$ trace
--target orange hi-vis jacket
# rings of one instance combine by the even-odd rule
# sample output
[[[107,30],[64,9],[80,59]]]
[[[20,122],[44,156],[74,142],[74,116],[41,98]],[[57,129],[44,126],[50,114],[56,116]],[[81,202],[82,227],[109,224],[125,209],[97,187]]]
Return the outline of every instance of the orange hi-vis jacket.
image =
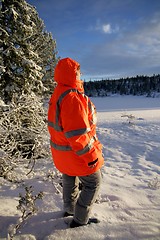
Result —
[[[100,169],[104,161],[102,154],[102,146],[98,139],[96,135],[96,112],[95,107],[88,97],[84,94],[84,90],[82,81],[76,79],[76,74],[79,67],[79,63],[69,58],[64,58],[59,61],[55,69],[55,73],[54,77],[57,85],[52,95],[49,103],[48,116],[48,128],[50,135],[50,143],[53,160],[56,167],[60,172],[72,176],[84,176],[89,175],[95,172]]]

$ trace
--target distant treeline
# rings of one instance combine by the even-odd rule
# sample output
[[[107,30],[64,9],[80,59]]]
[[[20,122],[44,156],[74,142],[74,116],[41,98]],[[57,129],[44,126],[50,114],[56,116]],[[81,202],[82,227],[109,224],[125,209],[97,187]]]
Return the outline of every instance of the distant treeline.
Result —
[[[139,95],[154,96],[157,94],[155,93],[160,93],[160,74],[156,75],[150,76],[140,76],[132,77],[122,78],[115,80],[104,80],[94,81],[84,82],[84,87],[86,95],[93,97],[100,96],[100,97],[104,96],[108,96],[112,94],[129,95]]]

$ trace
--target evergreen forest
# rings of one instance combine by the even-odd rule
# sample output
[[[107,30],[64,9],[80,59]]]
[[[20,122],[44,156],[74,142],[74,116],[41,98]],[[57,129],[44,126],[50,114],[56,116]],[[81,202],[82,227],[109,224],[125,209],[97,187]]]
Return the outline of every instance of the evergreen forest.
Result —
[[[156,75],[150,76],[140,76],[132,77],[122,78],[115,80],[104,80],[94,81],[84,82],[85,93],[90,97],[100,97],[109,96],[113,94],[128,95],[145,95],[148,97],[155,97],[160,95],[160,74]]]

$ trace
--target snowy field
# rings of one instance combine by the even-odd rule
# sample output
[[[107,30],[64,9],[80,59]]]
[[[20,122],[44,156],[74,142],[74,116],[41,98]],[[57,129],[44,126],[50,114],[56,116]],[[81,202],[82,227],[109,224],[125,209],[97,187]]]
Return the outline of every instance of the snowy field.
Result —
[[[38,213],[27,220],[14,239],[29,240],[33,239],[42,240],[160,240],[160,98],[154,98],[123,96],[113,96],[115,97],[95,98],[91,98],[97,107],[98,115],[98,121],[97,132],[100,140],[104,146],[105,164],[102,169],[103,181],[100,192],[99,197],[94,205],[92,212],[92,216],[99,218],[101,222],[98,224],[93,224],[73,229],[69,229],[62,216],[62,191],[56,171],[53,166],[51,159],[41,159],[37,161],[35,172],[28,176],[25,181],[25,185],[34,187],[35,193],[42,191],[44,192],[43,200],[38,200],[37,204],[39,209]],[[19,213],[16,209],[19,193],[24,193],[24,186],[10,183],[0,178],[1,189],[0,198],[0,239],[6,239],[8,227],[12,224],[16,224],[19,217]],[[48,173],[52,174],[52,178],[47,177]],[[48,136],[46,138],[49,144]]]

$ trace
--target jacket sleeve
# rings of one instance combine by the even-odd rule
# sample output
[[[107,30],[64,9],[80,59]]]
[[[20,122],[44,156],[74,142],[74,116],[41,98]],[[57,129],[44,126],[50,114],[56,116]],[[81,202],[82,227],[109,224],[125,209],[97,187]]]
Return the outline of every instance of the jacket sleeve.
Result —
[[[69,144],[74,152],[85,161],[88,166],[92,165],[92,162],[96,162],[94,161],[97,160],[99,151],[101,150],[101,145],[100,143],[95,145],[95,141],[96,141],[91,130],[89,121],[88,116],[88,106],[85,99],[82,101],[77,93],[74,93],[67,95],[63,102],[62,101],[61,112],[61,119],[63,130]]]

